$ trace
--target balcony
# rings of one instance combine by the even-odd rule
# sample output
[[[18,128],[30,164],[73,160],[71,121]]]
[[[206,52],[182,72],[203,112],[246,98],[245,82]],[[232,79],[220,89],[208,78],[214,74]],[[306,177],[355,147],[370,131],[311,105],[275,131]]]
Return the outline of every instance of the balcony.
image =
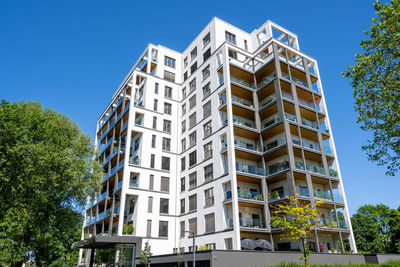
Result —
[[[239,172],[247,173],[256,175],[260,175],[264,176],[264,172],[263,168],[262,168],[239,162],[236,162],[236,170]]]
[[[279,137],[275,140],[271,141],[265,145],[264,146],[264,152],[267,152],[275,148],[283,145],[286,144],[286,139],[282,136],[280,137]]]
[[[284,191],[271,191],[269,194],[268,198],[269,202],[272,202],[285,199],[287,198],[285,197],[289,195]]]
[[[321,124],[320,127],[320,129],[322,132],[329,133],[329,129],[327,128],[326,124]]]
[[[252,228],[261,229],[265,229],[266,227],[266,223],[259,219],[247,218],[239,217],[239,223],[241,227]]]
[[[289,163],[286,159],[285,161],[279,162],[272,165],[269,165],[267,168],[267,175],[272,175],[272,174],[280,172],[288,169],[289,167]]]
[[[122,181],[119,181],[115,188],[115,192],[119,191],[122,187]]]
[[[253,67],[247,62],[251,61],[247,59],[243,61],[239,61],[238,59],[231,57],[229,57],[229,61],[231,64],[244,69],[252,71],[253,69]]]
[[[329,145],[325,145],[324,148],[325,153],[328,154],[333,155],[333,154]]]
[[[303,87],[308,88],[308,86],[307,82],[304,81],[293,76],[292,75],[292,80],[295,84]]]
[[[248,190],[239,189],[238,192],[238,198],[245,199],[253,200],[258,201],[264,201],[264,198],[262,194],[257,192],[255,192]]]
[[[232,75],[230,77],[231,82],[235,83],[242,86],[252,89],[255,89],[254,83],[251,83],[247,81],[236,77]]]
[[[133,158],[135,159],[131,159],[130,163],[131,165],[135,165],[139,166],[140,164],[140,159],[138,158]]]
[[[320,227],[323,228],[338,228],[338,224],[336,220],[332,219],[328,219],[322,218],[320,221]]]
[[[265,98],[259,103],[259,110],[263,109],[263,108],[271,103],[275,100],[277,99],[273,96],[269,96]]]
[[[342,198],[340,193],[335,193],[333,194],[334,200],[335,202],[340,203],[344,203],[343,199]]]
[[[138,107],[144,107],[144,102],[142,98],[138,99],[135,99],[134,101],[134,105]]]
[[[293,98],[292,94],[283,90],[281,91],[282,93],[283,98],[290,99],[288,100],[293,100]]]
[[[107,164],[110,158],[110,155],[108,155],[108,157],[107,155],[101,164],[104,166]]]
[[[233,228],[233,218],[227,218],[226,221],[226,227],[229,228]]]
[[[97,217],[96,222],[97,222],[103,219],[105,214],[105,211],[104,211],[100,213],[99,213]]]
[[[295,115],[285,112],[285,118],[294,122],[297,122],[297,119]]]
[[[319,129],[318,124],[318,123],[314,121],[315,122],[305,119],[306,118],[301,118],[301,121],[303,125],[316,129]]]
[[[278,115],[276,115],[272,117],[267,119],[266,121],[265,119],[262,123],[263,130],[264,130],[274,124],[279,122],[280,121]]]
[[[300,159],[295,159],[295,165],[296,169],[303,170],[304,170],[304,164],[302,160]]]
[[[128,124],[128,120],[125,122],[124,123],[121,128],[121,132],[122,132],[127,128]]]
[[[307,139],[303,139],[303,147],[314,150],[319,151],[321,151],[320,145],[317,143],[313,141]]]
[[[262,88],[267,84],[274,80],[277,76],[275,72],[271,73],[264,78],[258,83],[257,84],[257,89],[261,89]]]
[[[332,201],[332,197],[330,192],[329,191],[325,191],[316,189],[314,189],[314,197],[322,199],[324,199]]]
[[[232,102],[237,104],[245,106],[250,108],[254,108],[254,106],[252,102],[253,101],[250,101],[246,99],[239,97],[235,95],[232,95]]]
[[[97,198],[96,203],[96,204],[101,202],[105,199],[107,195],[107,191],[106,191],[103,193]]]
[[[333,167],[329,167],[329,176],[337,178],[335,177],[338,177],[338,172],[335,170],[331,168]]]
[[[233,117],[233,123],[236,125],[249,128],[256,129],[256,125],[255,122],[244,118],[239,117],[235,115]]]
[[[311,102],[301,98],[298,98],[298,102],[303,105],[309,107],[313,109],[315,109],[313,102]]]
[[[308,188],[300,186],[296,186],[296,190],[297,194],[303,197],[311,197],[309,196],[309,192]]]
[[[325,175],[325,171],[324,168],[311,163],[306,163],[306,168],[307,170],[312,172],[315,173],[323,175]]]
[[[112,209],[113,208],[110,208],[106,210],[104,216],[105,217],[106,217],[110,216],[112,212],[111,213]],[[119,207],[114,207],[114,213],[112,215],[118,215],[119,211]]]
[[[257,63],[254,66],[254,70],[255,72],[259,70],[263,65],[267,63],[271,60],[272,60],[274,56],[273,53],[267,54],[262,52],[262,53],[259,54],[256,59],[257,59]]]
[[[234,141],[235,147],[253,151],[256,152],[262,152],[261,146],[257,145],[250,144],[246,142],[241,140],[235,139]]]
[[[101,180],[101,184],[103,184],[106,180],[107,182],[108,176],[107,172],[102,178]]]

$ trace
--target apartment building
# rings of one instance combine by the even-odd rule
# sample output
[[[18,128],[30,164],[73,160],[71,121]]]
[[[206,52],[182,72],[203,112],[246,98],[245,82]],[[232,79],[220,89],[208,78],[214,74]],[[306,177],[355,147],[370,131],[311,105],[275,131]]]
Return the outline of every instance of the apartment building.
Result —
[[[271,210],[275,204],[284,201],[286,196],[297,194],[301,200],[313,203],[321,199],[324,204],[318,208],[323,216],[310,243],[315,252],[327,252],[333,249],[342,250],[344,240],[349,240],[352,251],[356,249],[331,128],[316,60],[300,51],[297,35],[269,21],[250,34],[215,17],[182,53],[174,51],[161,45],[149,45],[121,84],[97,123],[96,145],[99,153],[98,159],[104,167],[105,174],[101,182],[102,188],[95,198],[88,200],[82,237],[101,235],[134,236],[141,237],[143,242],[149,241],[154,255],[193,250],[192,239],[184,230],[196,231],[197,250],[201,245],[213,249],[240,250],[242,238],[268,240],[275,250],[295,250],[300,248],[299,244],[281,237],[282,229],[271,226]]]

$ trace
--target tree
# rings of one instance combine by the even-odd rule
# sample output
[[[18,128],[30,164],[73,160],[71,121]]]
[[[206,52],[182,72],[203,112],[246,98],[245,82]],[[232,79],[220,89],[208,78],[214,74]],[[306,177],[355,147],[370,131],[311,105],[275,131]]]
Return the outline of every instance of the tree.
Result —
[[[399,239],[400,233],[400,212],[396,210],[391,209],[387,206],[382,204],[376,205],[367,205],[361,206],[351,218],[357,248],[361,251],[373,253],[396,253],[400,247]]]
[[[87,194],[92,194],[97,188],[102,175],[101,165],[93,160],[93,146],[89,137],[81,132],[78,126],[67,117],[50,109],[44,108],[38,103],[27,102],[11,103],[1,100],[0,105],[0,255],[0,265],[20,266],[29,259],[34,260],[38,266],[47,265],[55,260],[68,254],[73,240],[78,237],[76,230],[82,220],[80,214]]]
[[[148,242],[149,241],[146,241],[145,246],[143,250],[141,250],[140,257],[140,262],[141,264],[145,264],[146,266],[150,266],[151,256],[153,255],[151,251],[151,247]]]
[[[286,196],[287,201],[286,201],[281,204],[274,205],[272,209],[272,226],[281,227],[283,232],[283,237],[296,241],[300,240],[303,248],[303,255],[300,259],[304,260],[306,266],[310,266],[308,259],[310,252],[307,239],[311,237],[314,233],[315,226],[320,222],[320,214],[316,208],[324,202],[318,201],[313,205],[304,201],[299,200],[297,196]]]
[[[399,60],[400,56],[400,0],[392,0],[391,4],[382,4],[377,0],[374,5],[379,17],[372,19],[372,25],[368,31],[366,31],[367,40],[363,40],[360,44],[365,52],[355,56],[355,66],[349,66],[347,70],[343,72],[344,76],[352,79],[351,84],[354,90],[355,104],[354,108],[358,115],[357,122],[361,124],[361,129],[372,133],[372,139],[367,142],[362,148],[367,154],[369,160],[387,167],[386,174],[394,176],[400,169],[400,64]]]

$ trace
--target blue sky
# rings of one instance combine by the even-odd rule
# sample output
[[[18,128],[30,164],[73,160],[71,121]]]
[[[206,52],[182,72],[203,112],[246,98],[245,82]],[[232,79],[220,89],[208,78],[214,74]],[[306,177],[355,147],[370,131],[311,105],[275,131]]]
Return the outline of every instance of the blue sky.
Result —
[[[45,106],[67,115],[81,127],[83,131],[93,136],[95,132],[96,121],[120,83],[149,42],[166,46],[181,52],[211,19],[216,16],[246,31],[251,31],[269,19],[297,34],[299,38],[301,50],[318,60],[323,85],[350,211],[352,213],[363,203],[383,203],[393,207],[400,206],[398,191],[400,187],[400,176],[386,177],[384,168],[368,161],[361,147],[367,141],[367,134],[360,130],[356,122],[357,117],[353,109],[353,92],[348,81],[341,75],[341,71],[354,62],[354,54],[360,51],[359,43],[364,37],[364,31],[368,28],[375,13],[372,0],[334,1],[200,1],[111,1],[39,1],[35,0],[17,1],[2,0],[0,6],[0,98],[10,101],[30,100],[39,101]]]

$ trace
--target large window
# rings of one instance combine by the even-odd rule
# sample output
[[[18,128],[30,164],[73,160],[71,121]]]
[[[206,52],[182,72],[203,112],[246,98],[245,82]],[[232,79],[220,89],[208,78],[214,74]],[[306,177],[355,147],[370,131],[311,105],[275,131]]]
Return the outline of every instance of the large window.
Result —
[[[197,209],[197,194],[192,194],[194,195],[189,196],[189,211],[193,211]]]
[[[169,188],[170,182],[169,177],[163,177],[162,175],[161,180],[161,191],[165,192],[169,192]]]
[[[226,41],[236,45],[236,36],[233,34],[227,31],[225,33]]]
[[[180,186],[181,192],[185,191],[185,177],[182,177],[180,180]]]
[[[161,165],[162,170],[168,170],[169,172],[170,168],[170,158],[168,157],[164,157],[163,155],[162,160],[162,167]]]
[[[153,110],[156,111],[157,111],[158,107],[158,100],[155,99],[153,105]]]
[[[171,72],[167,71],[164,71],[164,79],[171,82],[175,82],[175,74]]]
[[[209,188],[211,189],[208,189],[204,191],[205,197],[205,206],[212,206],[214,205],[214,201],[213,188]]]
[[[173,88],[166,86],[165,85],[164,96],[168,98],[172,98],[172,89]]]
[[[192,113],[189,117],[189,129],[195,126],[196,122],[196,112]]]
[[[210,164],[204,167],[204,180],[205,182],[209,181],[213,179],[213,163]]]
[[[189,174],[189,189],[190,189],[196,186],[197,184],[197,172],[192,172],[194,173]]]
[[[163,137],[162,142],[162,150],[166,151],[170,151],[170,146],[171,140],[172,139],[168,138]]]
[[[195,47],[191,52],[191,60],[193,60],[197,55],[197,47]]]
[[[168,103],[164,103],[164,113],[170,115],[171,115],[172,111],[172,104]]]
[[[197,152],[196,150],[194,151],[193,152],[189,154],[189,167],[190,167],[196,164],[197,162]]]
[[[168,237],[168,221],[159,221],[159,237]]]
[[[160,214],[168,214],[169,212],[169,200],[164,198],[160,198]]]
[[[185,86],[183,89],[182,87],[182,98],[185,98],[187,93],[186,88]]]
[[[210,43],[210,33],[207,33],[205,37],[203,39],[203,47],[204,47],[208,44]]]
[[[184,171],[186,169],[186,165],[185,167],[186,163],[186,159],[187,158],[183,157],[181,159],[181,171]]]
[[[196,106],[196,95],[193,95],[189,100],[189,108],[190,110]]]
[[[184,198],[180,200],[180,214],[184,214],[185,212],[185,199]]]
[[[171,133],[171,121],[167,120],[163,120],[163,131],[168,132],[166,133]]]
[[[210,214],[205,215],[205,232],[208,233],[215,232],[215,218],[214,213],[210,213]]]
[[[165,56],[164,59],[164,65],[172,68],[175,68],[175,59]]]
[[[196,233],[197,235],[197,218],[191,218],[193,219],[189,219],[189,231],[192,231]]]
[[[152,213],[153,207],[153,197],[151,196],[149,196],[148,201],[148,213]]]
[[[211,100],[209,101],[205,104],[203,106],[203,118],[205,118],[211,115]]]
[[[204,159],[207,159],[212,157],[212,142],[210,142],[205,145],[204,146]]]
[[[203,81],[209,77],[210,75],[210,65],[208,65],[208,66],[204,68],[201,72],[203,75]]]
[[[195,145],[196,145],[196,139],[197,139],[196,135],[196,131],[192,132],[189,136],[189,146],[191,147]]]
[[[210,134],[211,136],[212,130],[211,121],[209,121],[203,125],[204,137],[205,138],[209,136]]]

